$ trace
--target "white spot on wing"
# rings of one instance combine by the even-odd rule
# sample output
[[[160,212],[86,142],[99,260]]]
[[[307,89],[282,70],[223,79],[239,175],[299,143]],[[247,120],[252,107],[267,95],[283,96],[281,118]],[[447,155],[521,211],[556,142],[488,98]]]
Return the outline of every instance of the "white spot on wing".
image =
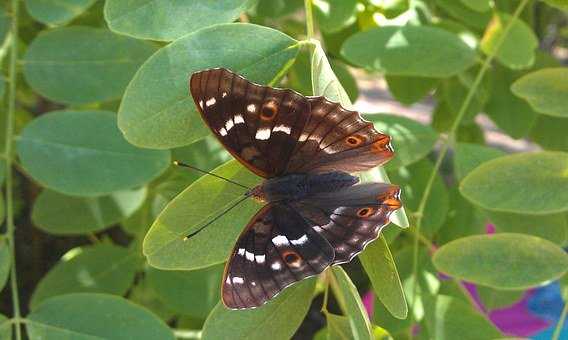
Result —
[[[281,124],[282,125],[275,126],[273,131],[276,132],[283,132],[289,135],[290,135],[291,131],[291,127]]]
[[[258,130],[257,131],[255,137],[256,139],[261,140],[268,140],[270,137],[271,133],[270,129],[266,128],[262,128]]]
[[[281,235],[278,235],[273,238],[272,237],[272,242],[276,247],[281,246],[288,245],[288,240],[285,236]]]
[[[258,264],[262,264],[265,263],[265,257],[267,256],[263,255],[255,255],[255,259]]]
[[[202,110],[204,105],[204,104],[203,100],[200,99],[199,101],[199,105]]]
[[[252,262],[253,260],[254,262],[254,258],[255,258],[253,253],[251,252],[246,251],[245,254],[246,261],[247,260]]]
[[[221,136],[225,136],[227,135],[227,131],[224,127],[220,129],[219,132],[221,135]]]
[[[290,240],[290,242],[294,245],[301,245],[307,242],[308,240],[307,235],[305,234],[299,238],[294,240]]]
[[[235,124],[243,124],[244,122],[243,116],[240,114],[236,114],[233,119]]]
[[[215,105],[216,101],[216,98],[212,97],[205,102],[206,107],[209,107]]]
[[[230,131],[234,126],[234,124],[232,120],[227,120],[225,123],[225,127],[226,131]]]
[[[271,264],[271,268],[274,270],[280,270],[282,267],[280,263],[278,262],[274,262]]]
[[[251,104],[247,105],[247,111],[251,113],[255,113],[256,111],[256,105],[254,104]]]
[[[238,255],[243,256],[245,253],[245,249],[243,248],[239,248],[238,251]]]
[[[239,277],[236,276],[232,278],[233,283],[243,284],[244,283],[244,279],[240,277]]]
[[[225,92],[222,93],[222,98],[225,98],[227,95],[227,93]]]

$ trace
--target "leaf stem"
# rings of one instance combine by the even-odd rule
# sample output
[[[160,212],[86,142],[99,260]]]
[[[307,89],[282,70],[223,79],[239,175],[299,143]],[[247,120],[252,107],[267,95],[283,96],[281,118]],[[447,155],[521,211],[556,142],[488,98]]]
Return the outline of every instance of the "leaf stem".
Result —
[[[565,302],[565,304],[560,317],[557,324],[552,337],[552,340],[556,340],[560,339],[560,337],[568,311],[568,302]]]
[[[306,21],[306,30],[307,40],[309,40],[313,39],[314,35],[314,23],[312,5],[312,0],[304,0],[305,11]]]
[[[460,124],[485,74],[489,68],[498,51],[512,27],[514,20],[519,17],[529,0],[522,0],[516,9],[498,41],[497,41],[494,49],[489,52],[467,94],[461,106],[448,134],[448,138],[443,142],[423,194],[420,201],[416,214],[416,226],[414,238],[413,255],[413,263],[412,274],[416,279],[418,268],[418,248],[420,231],[422,226],[423,217],[426,205],[430,195],[436,176],[447,153],[450,145],[455,139]],[[412,304],[416,301],[417,285],[414,285],[412,295]],[[410,313],[411,317],[411,325],[414,321],[414,313]],[[410,332],[410,338],[413,338],[412,332]],[[412,311],[414,306],[410,306]]]
[[[19,0],[11,0],[11,9],[12,13],[11,22],[11,38],[9,69],[9,87],[8,110],[6,120],[5,147],[6,179],[6,196],[5,200],[6,204],[6,213],[7,237],[11,260],[10,283],[13,308],[13,316],[15,320],[15,335],[17,340],[22,339],[20,322],[21,318],[19,297],[17,281],[15,239],[15,230],[13,206],[13,194],[12,149],[14,129],[14,121],[16,101],[17,64],[18,52],[18,10]]]

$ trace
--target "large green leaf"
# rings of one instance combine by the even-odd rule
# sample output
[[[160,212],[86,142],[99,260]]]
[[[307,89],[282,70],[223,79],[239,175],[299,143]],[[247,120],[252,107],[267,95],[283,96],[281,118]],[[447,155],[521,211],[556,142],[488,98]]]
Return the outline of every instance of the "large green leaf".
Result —
[[[568,118],[568,96],[565,95],[568,93],[568,68],[545,68],[525,75],[513,83],[511,89],[514,94],[526,100],[534,110],[540,113],[552,116]]]
[[[413,120],[401,116],[389,114],[377,114],[375,115],[366,115],[365,117],[373,122],[377,130],[392,137],[392,143],[395,154],[394,158],[387,164],[387,169],[394,169],[403,166],[409,165],[423,158],[433,149],[438,137],[437,133],[428,125],[424,125]]]
[[[538,45],[538,40],[531,27],[519,18],[514,18],[506,13],[496,13],[486,29],[480,45],[482,51],[486,54],[494,54],[499,61],[504,65],[510,68],[515,69],[528,68],[535,62],[535,50]],[[505,29],[508,25],[512,25],[509,31],[505,33]],[[496,45],[500,43],[500,47]]]
[[[37,286],[31,299],[30,305],[33,310],[43,301],[51,297],[71,293],[106,293],[120,295],[124,294],[130,287],[133,281],[136,270],[141,261],[139,256],[127,249],[110,244],[101,244],[87,247],[73,249],[43,277]]]
[[[199,115],[191,97],[188,93],[188,78],[193,72],[214,67],[226,67],[245,76],[252,81],[260,83],[268,83],[279,77],[280,72],[293,61],[298,51],[299,46],[297,41],[278,31],[265,27],[249,24],[224,24],[210,27],[189,34],[162,49],[148,60],[140,69],[131,82],[124,96],[119,111],[118,123],[127,140],[136,145],[153,148],[170,148],[185,145],[202,138],[208,134],[208,130]]]
[[[472,306],[451,296],[439,295],[434,298],[429,299],[426,305],[425,316],[428,333],[432,339],[441,340],[450,340],[457,339],[464,340],[495,339],[501,337],[499,330],[485,317]]]
[[[5,238],[1,238],[0,241],[0,290],[2,290],[6,283],[9,277],[12,259],[11,253],[9,247],[8,242]]]
[[[318,332],[314,338],[314,340],[349,340],[353,339],[353,333],[348,317],[337,315],[330,313],[325,313],[327,324],[327,326]],[[384,329],[375,325],[372,325],[372,340],[392,340],[392,338],[388,332]],[[317,338],[320,333],[322,338]]]
[[[17,151],[24,169],[37,181],[45,187],[70,195],[91,196],[108,194],[115,191],[131,188],[145,184],[155,178],[169,166],[170,156],[169,151],[147,150],[134,147],[125,140],[116,126],[116,115],[111,112],[101,111],[56,111],[41,116],[35,119],[26,126],[17,141]]]
[[[103,294],[76,293],[50,298],[33,310],[31,314],[27,316],[26,329],[31,339],[55,340],[60,339],[98,339],[102,338],[115,340],[138,339],[174,339],[173,333],[163,321],[145,309],[136,305],[121,297]]]
[[[400,76],[390,75],[385,77],[390,92],[396,100],[405,105],[410,105],[419,101],[425,97],[435,88],[438,83],[438,79],[433,78]]]
[[[501,290],[483,286],[477,286],[476,290],[482,304],[486,310],[491,310],[504,307],[509,306],[521,299],[524,296],[525,292],[524,290]]]
[[[320,29],[325,32],[336,32],[353,23],[356,19],[356,14],[357,0],[321,0],[319,1],[314,1],[313,4],[315,17],[317,20]]]
[[[509,289],[519,289],[533,287],[562,276],[568,269],[568,256],[563,249],[551,242],[534,236],[509,233],[500,234],[471,236],[450,242],[438,249],[433,257],[434,264],[438,270],[459,279],[496,288]]]
[[[396,265],[384,237],[381,235],[378,239],[368,245],[363,252],[358,256],[371,282],[375,293],[392,315],[398,318],[403,319],[407,317],[408,309],[402,288],[401,282],[397,272]]]
[[[64,25],[83,13],[97,1],[95,0],[25,0],[27,10],[31,17],[38,21],[48,25]]]
[[[215,308],[207,319],[203,328],[202,340],[228,339],[262,340],[266,339],[277,340],[285,340],[290,339],[303,320],[310,306],[316,283],[315,278],[308,278],[288,288],[266,304],[256,309],[242,310],[229,310],[220,303]]]
[[[195,182],[168,204],[153,224],[144,241],[143,250],[150,264],[156,268],[165,269],[194,269],[206,267],[226,261],[234,245],[237,238],[252,216],[259,209],[260,205],[251,199],[245,201],[235,209],[227,213],[191,239],[184,241],[184,237],[202,225],[210,221],[225,209],[243,197],[245,190],[223,180],[218,179],[212,176],[204,176]],[[251,187],[260,179],[246,169],[239,165],[237,161],[230,161],[212,172]]]
[[[190,1],[180,0],[163,1],[159,0],[107,0],[105,4],[105,19],[110,29],[116,32],[138,38],[167,41],[174,40],[186,34],[211,25],[230,22],[234,20],[254,2],[250,0],[225,0],[221,1],[195,0]]]
[[[436,237],[436,244],[441,245],[458,238],[466,236],[486,233],[486,219],[479,209],[472,204],[461,195],[457,186],[453,186],[449,188],[448,196],[449,198],[449,208],[446,220],[444,224],[440,229]]]
[[[544,115],[538,115],[537,119],[530,132],[530,136],[533,141],[539,144],[543,147],[550,150],[568,151],[568,138],[566,138],[566,131],[568,131],[568,118],[560,118]]]
[[[345,315],[349,320],[349,324],[351,327],[353,338],[354,340],[372,339],[371,331],[371,325],[366,311],[359,295],[357,289],[345,271],[339,266],[333,266],[328,274],[329,275],[333,275],[332,287],[336,298]]]
[[[93,197],[77,197],[65,195],[51,190],[45,190],[39,195],[34,203],[32,213],[32,220],[36,226],[49,233],[62,235],[71,234],[83,234],[98,231],[128,218],[142,205],[146,197],[147,189],[145,187],[138,189],[115,192],[105,196]]]
[[[166,271],[150,268],[146,271],[147,275],[148,284],[154,291],[159,299],[169,308],[184,315],[200,319],[205,319],[211,310],[217,305],[220,300],[219,289],[222,279],[223,269],[223,265],[217,265],[200,270],[190,271]]]
[[[107,30],[89,27],[66,27],[48,31],[37,36],[29,46],[23,60],[23,73],[29,85],[40,94],[56,102],[75,104],[112,100],[120,98],[128,83],[138,68],[156,49],[153,44],[114,34]]]
[[[568,211],[568,153],[556,152],[536,152],[534,153],[521,153],[498,158],[482,164],[466,176],[460,184],[460,190],[463,195],[472,202],[486,209],[525,214],[547,214]]]
[[[342,47],[341,53],[349,61],[366,69],[379,71],[390,75],[442,78],[448,77],[463,71],[475,63],[475,52],[457,36],[442,29],[422,26],[406,26],[402,27],[388,26],[357,33],[346,40]]]
[[[0,8],[0,42],[2,42],[3,43],[10,29],[10,18],[6,12],[3,6],[1,7]]]
[[[13,323],[5,316],[1,314],[0,315],[0,339],[12,339],[12,327]]]
[[[542,0],[545,2],[550,5],[564,10],[568,10],[568,1],[566,0]]]
[[[480,12],[471,8],[473,6],[466,6],[462,1],[450,0],[435,0],[435,4],[441,9],[446,12],[452,17],[456,19],[467,26],[473,28],[477,30],[483,30],[487,25],[491,18],[491,11]],[[470,3],[472,2],[476,2],[479,0],[465,0]]]
[[[483,145],[467,143],[458,143],[454,149],[454,166],[455,174],[458,180],[462,179],[475,168],[485,162],[499,157],[505,155],[504,151]]]
[[[459,0],[463,3],[462,4],[476,11],[481,12],[485,12],[492,8],[489,0]]]

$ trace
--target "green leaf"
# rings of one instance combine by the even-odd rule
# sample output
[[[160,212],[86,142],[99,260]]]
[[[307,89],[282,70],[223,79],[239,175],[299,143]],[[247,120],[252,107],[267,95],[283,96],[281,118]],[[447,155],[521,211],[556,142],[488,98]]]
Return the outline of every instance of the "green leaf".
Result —
[[[282,33],[270,28],[249,24],[224,24],[210,27],[191,33],[163,48],[149,59],[140,69],[131,82],[124,96],[119,110],[118,123],[127,140],[136,145],[152,148],[169,148],[186,145],[206,136],[209,132],[199,115],[191,97],[188,93],[188,78],[193,72],[209,68],[222,66],[240,74],[257,83],[267,83],[279,77],[280,72],[294,60],[299,48],[297,41]]]
[[[486,210],[484,212],[495,226],[497,232],[521,233],[536,236],[553,242],[561,246],[565,245],[568,237],[568,222],[565,213],[546,215],[534,215],[511,213]]]
[[[189,240],[184,241],[184,237],[204,224],[210,221],[225,209],[243,197],[245,190],[223,180],[218,179],[212,176],[204,176],[195,182],[169,203],[156,220],[144,240],[143,250],[150,265],[159,269],[184,270],[203,268],[226,261],[233,248],[237,238],[252,216],[260,208],[259,204],[250,199],[245,201]],[[231,161],[215,169],[214,173],[245,185],[253,186],[260,180],[248,170],[239,165],[237,161]]]
[[[402,167],[394,171],[389,171],[389,175],[396,184],[401,186],[402,190],[401,198],[404,206],[408,209],[413,211],[417,210],[429,177],[433,169],[432,163],[426,158],[407,167]],[[428,201],[427,201],[422,222],[423,226],[422,232],[429,237],[435,234],[436,232],[444,223],[449,206],[448,195],[446,187],[441,177],[442,176],[436,175]]]
[[[501,333],[487,318],[483,316],[476,310],[472,306],[450,296],[438,295],[426,304],[427,309],[425,312],[428,333],[433,339],[440,340],[449,340],[458,339],[463,340],[493,339],[501,337]]]
[[[0,7],[0,43],[3,43],[6,38],[8,33],[10,30],[10,18],[3,7],[4,6]]]
[[[17,141],[17,153],[25,170],[37,181],[45,187],[70,195],[91,196],[108,194],[117,191],[131,188],[145,184],[155,178],[169,166],[170,158],[169,151],[147,150],[134,147],[125,140],[116,126],[116,115],[111,112],[101,111],[54,111],[36,118],[25,127]]]
[[[568,151],[568,138],[566,138],[566,131],[568,131],[568,118],[558,118],[545,115],[538,115],[536,122],[533,126],[529,134],[532,140],[547,149],[551,150]]]
[[[134,279],[135,273],[141,261],[138,255],[125,248],[107,244],[98,244],[93,246],[73,249],[62,258],[39,282],[31,298],[30,306],[33,310],[42,302],[51,297],[71,293],[104,293],[122,295],[129,289]]]
[[[487,27],[480,44],[481,49],[486,55],[495,54],[497,60],[509,68],[516,69],[528,68],[535,62],[535,50],[538,45],[538,40],[530,26],[520,19],[516,18],[504,13],[496,13]],[[512,25],[510,29],[506,34],[505,29],[508,25]],[[501,42],[499,47],[496,45]]]
[[[473,203],[489,210],[526,214],[547,214],[560,212],[568,210],[568,153],[556,152],[536,152],[532,153],[521,153],[498,158],[482,164],[466,176],[460,184],[460,192]]]
[[[136,304],[146,308],[166,322],[170,321],[176,314],[173,310],[159,299],[156,293],[150,286],[147,279],[143,279],[136,282],[129,292],[128,299]],[[179,327],[179,318],[177,327]]]
[[[254,2],[249,0],[235,0],[213,1],[204,0],[182,1],[140,0],[125,1],[121,0],[107,0],[104,9],[105,20],[112,31],[141,39],[147,39],[165,41],[171,41],[202,28],[216,24],[232,22]]]
[[[491,18],[491,11],[480,12],[471,8],[471,6],[467,6],[463,4],[463,1],[449,0],[436,0],[435,2],[443,11],[448,13],[452,17],[456,19],[460,22],[470,27],[478,30],[482,30],[486,27],[489,22]],[[478,0],[464,0],[469,2],[480,1]]]
[[[553,6],[559,8],[563,10],[568,10],[568,1],[566,0],[543,0],[543,1],[551,6]]]
[[[546,68],[525,75],[517,80],[511,87],[512,92],[517,96],[526,100],[534,110],[540,113],[552,116],[564,118],[568,118],[568,99],[566,95],[568,92],[568,68]]]
[[[308,311],[314,291],[316,282],[315,278],[308,278],[288,288],[266,304],[256,309],[240,310],[228,310],[220,303],[216,306],[206,321],[203,330],[202,340],[214,339],[233,339],[262,340],[266,339],[277,340],[285,340],[290,339],[302,322]]]
[[[333,314],[331,313],[325,313],[327,323],[327,327],[322,329],[323,333],[318,332],[314,338],[316,340],[318,340],[318,334],[322,334],[321,336],[321,340],[327,339],[328,340],[349,340],[353,339],[352,331],[351,326],[347,317]],[[392,340],[392,338],[388,332],[384,329],[378,326],[372,325],[372,340]]]
[[[467,143],[458,143],[454,149],[454,167],[456,176],[458,180],[462,179],[478,166],[485,162],[505,155],[504,151],[483,145]]]
[[[356,14],[357,0],[319,0],[313,2],[313,6],[315,17],[316,18],[320,29],[324,32],[337,32],[355,22],[356,18]]]
[[[38,21],[47,25],[63,25],[71,21],[89,9],[97,0],[25,0],[25,3],[27,10],[31,17]]]
[[[383,72],[389,75],[442,78],[451,76],[463,71],[473,65],[475,61],[475,52],[457,36],[442,29],[422,26],[406,26],[402,27],[388,26],[387,27],[375,28],[355,34],[346,40],[342,47],[341,53],[349,61],[370,70]]]
[[[219,285],[222,280],[223,270],[223,265],[217,265],[200,270],[190,271],[166,271],[148,268],[146,272],[149,287],[153,289],[157,296],[168,308],[185,315],[204,320],[212,309],[220,302]]]
[[[164,322],[145,309],[138,306],[121,297],[103,294],[76,293],[56,297],[49,299],[33,310],[31,314],[27,316],[26,329],[31,339],[93,339],[94,337],[117,340],[128,339],[174,339],[173,333]]]
[[[487,310],[491,310],[505,307],[509,306],[521,299],[525,292],[522,290],[500,290],[487,287],[483,286],[477,286],[476,290],[483,305]]]
[[[389,90],[396,100],[405,105],[411,105],[421,100],[429,94],[438,84],[438,80],[434,78],[415,77],[399,76],[389,75],[385,77]]]
[[[138,68],[156,49],[153,44],[114,34],[108,30],[78,26],[60,28],[48,31],[38,36],[31,42],[23,59],[23,73],[29,85],[40,94],[54,101],[71,104],[78,104],[117,99],[121,97],[128,83]]]
[[[468,201],[461,195],[457,186],[451,186],[449,189],[449,208],[446,220],[436,236],[436,243],[441,245],[453,240],[466,236],[486,233],[486,219],[477,208]]]
[[[330,62],[332,68],[342,86],[348,95],[351,102],[355,102],[359,95],[359,91],[358,86],[356,80],[347,67],[342,63],[332,59]]]
[[[392,137],[392,143],[395,154],[394,158],[387,164],[387,169],[395,169],[402,166],[407,166],[424,158],[433,149],[438,137],[437,133],[428,125],[424,125],[413,120],[401,116],[388,114],[374,114],[364,116],[373,122],[377,130]]]
[[[392,315],[400,319],[406,318],[408,313],[408,309],[402,288],[401,282],[397,272],[396,265],[384,237],[381,235],[379,239],[367,245],[363,253],[358,256],[372,284],[375,293]]]
[[[0,315],[0,339],[12,339],[12,322],[5,316],[1,314]]]
[[[522,289],[537,286],[547,281],[559,278],[568,270],[568,256],[563,249],[551,242],[537,237],[520,234],[503,234],[471,236],[452,241],[441,247],[436,251],[433,257],[434,264],[438,270],[459,279],[499,289]]]
[[[491,9],[490,1],[488,0],[461,0],[462,4],[469,8],[478,12],[485,12]]]
[[[410,0],[370,0],[371,4],[377,7],[378,12],[382,14],[388,19],[393,19],[397,17],[410,9]]]
[[[349,324],[353,334],[353,339],[357,340],[368,339],[372,339],[371,330],[371,325],[366,311],[356,288],[347,274],[340,266],[333,266],[328,274],[329,275],[333,275],[332,287],[336,298],[341,308],[349,320]]]
[[[0,291],[4,288],[9,277],[12,259],[11,253],[9,247],[8,242],[4,237],[0,239]]]
[[[526,136],[537,119],[537,114],[525,101],[515,96],[511,90],[511,86],[515,80],[521,76],[522,72],[511,70],[503,66],[497,64],[492,68],[491,87],[491,94],[484,108],[489,117],[494,121],[497,126],[513,138],[520,138]]]
[[[32,220],[37,227],[51,234],[62,235],[84,234],[102,230],[127,218],[140,208],[146,197],[147,189],[143,187],[139,189],[119,191],[106,196],[92,197],[79,197],[69,196],[45,189],[37,198],[33,206],[32,215]]]

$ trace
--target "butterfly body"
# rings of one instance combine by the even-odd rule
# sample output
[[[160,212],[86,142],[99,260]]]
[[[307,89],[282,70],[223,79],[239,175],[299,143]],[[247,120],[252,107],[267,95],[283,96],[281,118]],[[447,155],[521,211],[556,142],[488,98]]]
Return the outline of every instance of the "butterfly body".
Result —
[[[390,137],[375,130],[372,124],[362,119],[360,115],[322,97],[306,97],[292,90],[274,88],[253,83],[227,69],[219,68],[195,72],[190,79],[190,92],[203,119],[216,137],[234,157],[255,174],[265,178],[263,182],[244,194],[267,204],[250,221],[239,237],[226,265],[222,287],[222,302],[230,309],[241,309],[258,307],[271,299],[288,286],[302,279],[319,274],[329,266],[347,262],[362,251],[367,244],[377,238],[382,228],[388,224],[391,213],[401,207],[399,186],[381,183],[358,183],[358,178],[350,173],[367,170],[383,164],[393,157]]]

